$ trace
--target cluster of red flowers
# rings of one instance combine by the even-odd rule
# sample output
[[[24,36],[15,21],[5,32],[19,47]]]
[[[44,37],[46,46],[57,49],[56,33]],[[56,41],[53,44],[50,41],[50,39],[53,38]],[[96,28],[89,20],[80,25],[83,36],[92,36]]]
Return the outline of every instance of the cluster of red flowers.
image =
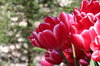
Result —
[[[45,60],[52,64],[61,64],[59,63],[63,62],[71,66],[74,66],[76,63],[76,66],[79,64],[83,65],[88,66],[91,59],[95,61],[100,62],[100,2],[95,0],[87,1],[89,0],[83,0],[81,4],[79,11],[78,8],[74,8],[74,9],[73,13],[69,14],[67,14],[63,12],[60,13],[60,17],[46,17],[43,22],[43,23],[40,24],[38,28],[36,28],[36,30],[32,32],[32,34],[29,38],[33,45],[37,47],[43,48],[49,51],[45,53]]]

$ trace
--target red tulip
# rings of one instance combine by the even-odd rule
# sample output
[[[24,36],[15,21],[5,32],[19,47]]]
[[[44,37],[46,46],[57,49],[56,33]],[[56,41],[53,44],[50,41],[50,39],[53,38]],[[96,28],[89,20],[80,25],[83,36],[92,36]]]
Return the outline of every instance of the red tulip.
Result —
[[[94,40],[92,40],[92,42],[90,46],[91,50],[93,51],[92,58],[94,61],[99,61],[100,63],[100,57],[99,59],[100,55],[100,20],[98,18],[98,20],[93,27],[94,29],[94,33],[92,34],[94,37],[93,36]]]
[[[92,57],[92,59],[95,61],[100,61],[98,57],[100,56],[99,54],[100,50],[100,29],[99,31],[100,25],[100,20],[98,18],[98,20],[93,27],[94,29],[95,34],[94,39],[91,44],[90,47],[93,52]],[[94,35],[93,33],[92,35]]]
[[[37,47],[48,49],[54,49],[61,48],[65,43],[65,42],[69,36],[70,23],[69,22],[73,23],[72,22],[71,18],[72,20],[72,16],[69,14],[67,14],[63,12],[61,13],[60,14],[60,18],[55,17],[51,18],[52,17],[47,17],[45,18],[43,23],[40,24],[38,28],[34,31],[33,32],[31,36],[29,38],[33,45]]]
[[[75,65],[74,60],[73,54],[72,47],[71,43],[73,43],[75,47],[74,50],[75,48],[76,66],[78,62],[82,65],[88,66],[86,65],[88,65],[91,58],[95,61],[96,61],[100,62],[100,2],[95,0],[91,0],[90,2],[87,0],[83,0],[81,4],[79,11],[78,8],[74,8],[74,10],[73,14],[69,14],[63,13],[65,12],[60,13],[60,17],[46,17],[43,22],[43,23],[40,24],[38,28],[36,28],[36,30],[32,32],[32,34],[29,38],[29,39],[32,43],[34,46],[46,49],[50,52],[46,52],[45,59],[46,61],[40,62],[44,64],[51,62],[49,63],[53,64],[61,64],[59,63],[64,62],[64,60],[56,50],[61,49],[64,54],[71,66]],[[47,60],[49,62],[46,62]],[[93,50],[93,54],[92,52]]]
[[[100,2],[95,0],[91,0],[90,2],[87,0],[83,0],[79,11],[76,7],[74,10],[74,15],[75,21],[71,28],[71,32],[72,32],[71,38],[72,42],[75,46],[76,47],[81,50],[85,50],[86,51],[91,50],[90,47],[91,42],[94,41],[95,38],[97,34],[100,34],[99,28],[100,26],[99,24],[100,22],[99,18],[100,20],[100,8],[99,4]]]
[[[47,52],[45,53],[45,57],[46,61],[47,61],[53,64],[59,64],[64,61],[63,60],[63,59],[57,51],[53,50],[51,52]]]
[[[78,49],[80,49],[80,50],[85,50],[86,51],[90,50],[90,44],[94,41],[95,38],[97,35],[100,35],[99,27],[100,27],[100,20],[99,19],[96,20],[93,26],[91,24],[90,27],[87,28],[85,25],[82,25],[83,26],[82,28],[80,27],[81,25],[80,23],[78,23],[78,26],[80,24],[80,26],[77,28],[77,25],[72,26],[72,30],[73,31],[71,37],[72,43],[75,45],[75,47],[77,47]],[[86,28],[83,28],[83,27],[86,27]],[[81,22],[81,20],[80,21]],[[92,22],[92,21],[91,22]],[[85,23],[85,22],[84,22]],[[87,24],[87,23],[86,24]],[[89,26],[89,25],[88,25]],[[74,27],[74,28],[73,28]]]

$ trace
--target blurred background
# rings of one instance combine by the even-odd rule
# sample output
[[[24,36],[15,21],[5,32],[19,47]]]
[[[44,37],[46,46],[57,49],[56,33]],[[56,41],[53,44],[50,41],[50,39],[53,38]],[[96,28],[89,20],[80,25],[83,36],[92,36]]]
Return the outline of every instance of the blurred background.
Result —
[[[0,66],[39,66],[39,62],[46,51],[46,50],[35,47],[29,42],[28,37],[29,36],[30,36],[32,32],[43,20],[46,16],[58,16],[59,18],[59,13],[62,12],[70,13],[72,12],[74,7],[79,7],[81,0],[0,0]]]

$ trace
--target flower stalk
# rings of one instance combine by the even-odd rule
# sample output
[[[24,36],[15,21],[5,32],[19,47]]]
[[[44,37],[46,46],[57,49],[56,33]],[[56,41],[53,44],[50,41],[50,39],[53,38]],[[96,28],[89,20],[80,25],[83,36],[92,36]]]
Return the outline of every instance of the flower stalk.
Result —
[[[74,60],[74,66],[78,66],[76,64],[76,56],[74,46],[72,43],[72,48]]]

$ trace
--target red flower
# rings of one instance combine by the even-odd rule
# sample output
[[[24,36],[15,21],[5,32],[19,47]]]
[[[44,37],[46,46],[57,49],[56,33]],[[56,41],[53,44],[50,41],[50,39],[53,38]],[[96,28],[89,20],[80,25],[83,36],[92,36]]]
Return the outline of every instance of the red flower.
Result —
[[[76,8],[74,8],[74,10],[73,14],[69,14],[63,13],[65,12],[60,13],[60,17],[59,18],[55,17],[46,17],[43,22],[43,23],[40,24],[38,28],[36,28],[36,30],[32,32],[32,34],[29,38],[29,39],[32,43],[34,46],[46,49],[50,52],[46,52],[45,59],[47,61],[53,64],[61,64],[59,63],[64,62],[64,60],[56,50],[60,49],[67,59],[71,66],[75,65],[74,64],[74,59],[72,47],[71,43],[73,43],[75,47],[74,49],[76,57],[76,66],[78,62],[79,63],[86,66],[87,65],[88,65],[91,58],[95,61],[99,61],[100,63],[100,2],[95,0],[91,0],[90,2],[87,0],[83,0],[81,4],[81,6],[79,10]],[[43,63],[46,63],[44,60]],[[93,50],[93,55],[92,53]]]
[[[85,50],[86,51],[91,50],[90,47],[91,42],[95,39],[97,33],[96,32],[98,29],[99,31],[99,28],[95,29],[95,24],[97,24],[100,18],[100,9],[98,8],[100,8],[99,4],[100,2],[99,2],[95,0],[91,0],[90,2],[87,0],[83,0],[79,11],[76,7],[74,10],[74,19],[75,21],[73,25],[72,26],[71,32],[72,32],[71,38],[72,42],[75,46],[76,47],[81,50]]]
[[[100,25],[100,20],[98,18],[98,20],[93,27],[94,32],[93,30],[91,33],[92,36],[91,36],[93,39],[91,44],[90,47],[93,51],[100,50],[100,29],[99,31]]]
[[[73,17],[69,14],[66,14],[62,12],[61,14],[60,12],[60,18],[55,17],[51,18],[52,17],[47,17],[45,18],[43,23],[40,24],[38,28],[34,31],[33,32],[31,36],[29,38],[33,45],[37,47],[48,49],[54,49],[61,48],[64,44],[67,39],[68,39],[69,35],[70,23],[69,22],[73,23],[71,22],[74,22],[70,19]]]
[[[56,50],[51,50],[53,51],[47,52],[45,54],[45,60],[53,64],[59,64],[64,61],[63,60],[63,59],[60,55]]]
[[[92,42],[90,46],[91,50],[93,51],[92,58],[94,61],[99,61],[100,63],[100,57],[99,59],[100,55],[100,20],[98,19],[99,20],[95,23],[94,28],[96,35],[94,38],[95,38]]]

